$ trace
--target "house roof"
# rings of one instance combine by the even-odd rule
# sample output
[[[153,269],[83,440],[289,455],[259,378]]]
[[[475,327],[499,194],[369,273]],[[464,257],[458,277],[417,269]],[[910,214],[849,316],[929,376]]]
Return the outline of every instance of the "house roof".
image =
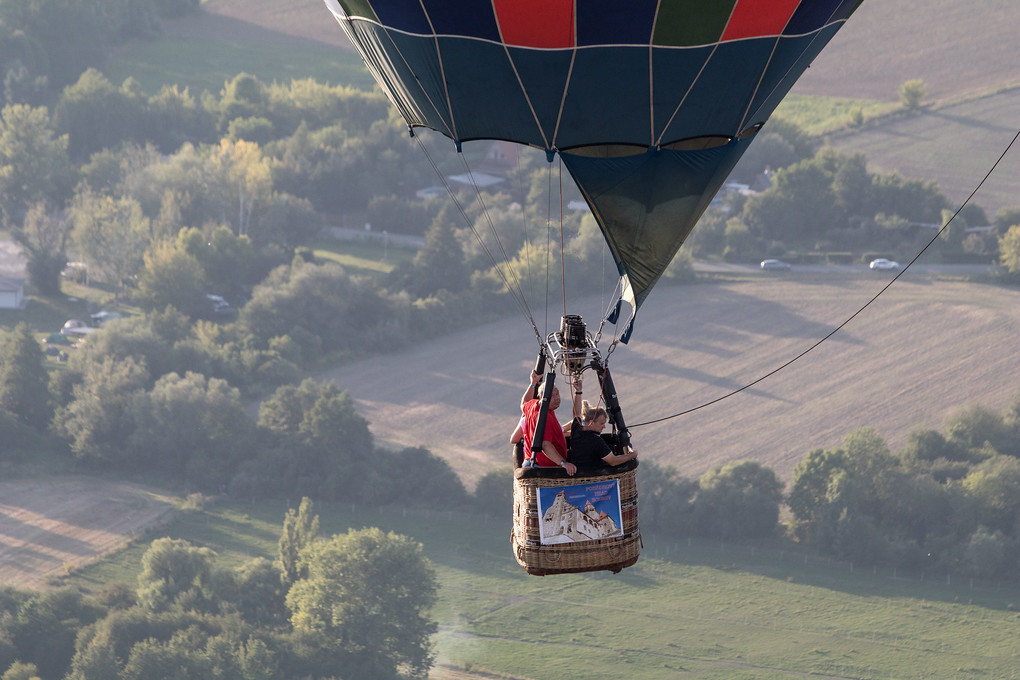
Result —
[[[0,292],[7,293],[19,293],[23,292],[25,280],[24,279],[16,278],[0,277]]]

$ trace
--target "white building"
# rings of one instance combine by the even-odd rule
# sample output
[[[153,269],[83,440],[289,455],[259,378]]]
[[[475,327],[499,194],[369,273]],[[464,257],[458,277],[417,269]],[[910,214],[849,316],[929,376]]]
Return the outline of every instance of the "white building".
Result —
[[[27,302],[24,296],[24,279],[0,277],[0,308],[7,309],[19,309],[24,307]]]
[[[548,544],[601,539],[619,535],[620,531],[615,521],[607,514],[599,511],[587,500],[583,510],[567,502],[565,491],[561,491],[556,496],[553,503],[545,513],[542,519],[542,542]]]

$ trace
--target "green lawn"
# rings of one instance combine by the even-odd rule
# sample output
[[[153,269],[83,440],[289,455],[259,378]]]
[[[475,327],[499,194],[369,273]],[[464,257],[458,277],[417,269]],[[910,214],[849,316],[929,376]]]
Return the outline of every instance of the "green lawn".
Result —
[[[901,105],[882,102],[831,97],[796,95],[788,95],[777,108],[774,115],[795,124],[808,134],[817,135],[844,128],[853,127],[855,115],[860,115],[864,121],[899,109]]]
[[[312,244],[313,253],[317,261],[323,262],[328,261],[335,262],[343,266],[349,274],[368,274],[382,279],[399,264],[412,261],[417,251],[413,249],[365,240],[365,241],[322,238]]]
[[[509,678],[606,680],[668,677],[784,679],[794,676],[873,678],[1010,677],[1018,663],[1016,633],[1020,592],[1016,587],[973,586],[964,578],[949,581],[945,574],[907,576],[856,568],[787,548],[666,540],[646,535],[644,553],[637,565],[615,576],[607,573],[542,577],[528,577],[511,558],[508,517],[482,519],[456,512],[371,511],[345,504],[315,505],[325,535],[372,525],[421,540],[440,577],[442,595],[434,613],[441,626],[435,640],[439,664]],[[248,504],[225,502],[205,510],[185,513],[122,553],[75,573],[73,581],[95,589],[113,578],[133,583],[146,542],[165,535],[216,549],[221,565],[234,566],[253,556],[274,557],[285,503]]]

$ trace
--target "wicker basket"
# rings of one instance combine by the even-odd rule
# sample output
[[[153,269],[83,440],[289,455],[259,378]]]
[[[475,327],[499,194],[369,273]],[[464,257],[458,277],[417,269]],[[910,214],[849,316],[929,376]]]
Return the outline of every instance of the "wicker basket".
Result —
[[[608,570],[615,573],[634,564],[638,560],[641,542],[638,520],[636,465],[622,471],[594,476],[566,477],[560,469],[550,470],[555,475],[528,474],[523,470],[516,470],[514,485],[514,521],[511,540],[517,562],[531,575],[544,575]],[[541,544],[539,508],[539,489],[601,482],[618,479],[622,517],[622,535],[611,538],[545,545]]]

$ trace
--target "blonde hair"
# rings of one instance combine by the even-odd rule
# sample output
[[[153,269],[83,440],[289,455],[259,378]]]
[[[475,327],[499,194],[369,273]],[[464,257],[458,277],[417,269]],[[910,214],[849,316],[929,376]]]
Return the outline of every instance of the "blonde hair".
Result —
[[[597,418],[608,415],[605,409],[597,405],[593,405],[585,399],[581,406],[581,412],[583,420],[586,424],[594,422]]]

